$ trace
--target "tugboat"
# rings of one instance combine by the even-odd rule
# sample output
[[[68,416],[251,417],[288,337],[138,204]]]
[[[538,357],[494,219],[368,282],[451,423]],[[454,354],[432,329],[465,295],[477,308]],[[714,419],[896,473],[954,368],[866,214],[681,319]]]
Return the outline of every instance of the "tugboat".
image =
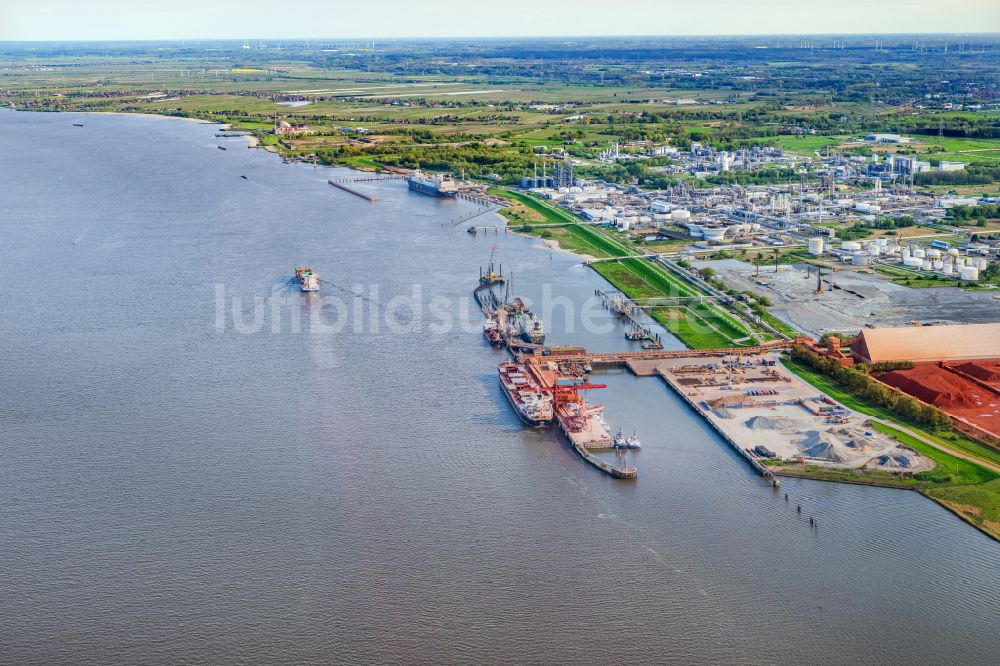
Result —
[[[632,449],[637,449],[641,448],[641,444],[639,439],[634,432],[632,436],[628,437],[625,441],[625,448]]]
[[[619,429],[617,433],[614,436],[613,440],[613,444],[614,448],[618,449],[622,449],[627,448],[627,439],[623,432]]]
[[[312,268],[308,266],[298,266],[295,270],[295,275],[300,287],[301,291],[306,292],[312,292],[319,291],[319,279],[317,274],[313,272]]]

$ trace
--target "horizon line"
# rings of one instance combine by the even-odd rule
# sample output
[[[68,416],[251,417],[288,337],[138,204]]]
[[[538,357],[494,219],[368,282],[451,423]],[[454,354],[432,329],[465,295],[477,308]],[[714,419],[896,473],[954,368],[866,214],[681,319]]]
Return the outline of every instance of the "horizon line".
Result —
[[[378,40],[393,41],[483,40],[544,39],[615,39],[642,38],[661,39],[694,38],[744,39],[786,37],[870,37],[951,36],[987,36],[994,35],[1000,38],[1000,31],[993,30],[985,31],[971,30],[955,32],[910,31],[906,32],[835,32],[825,33],[791,32],[733,34],[707,33],[642,34],[630,33],[594,35],[576,34],[529,35],[425,36],[340,36],[306,37],[284,36],[208,37],[91,38],[0,39],[0,44],[60,43],[75,44],[102,43],[130,43],[202,41],[214,42],[265,41],[372,41]]]

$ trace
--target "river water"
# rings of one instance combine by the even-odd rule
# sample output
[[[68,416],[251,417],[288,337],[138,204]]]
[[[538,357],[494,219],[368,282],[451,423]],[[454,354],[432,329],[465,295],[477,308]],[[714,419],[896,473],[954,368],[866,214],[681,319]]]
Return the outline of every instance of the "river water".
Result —
[[[0,661],[7,663],[461,662],[996,663],[1000,660],[1000,546],[927,499],[907,491],[785,480],[791,503],[768,488],[659,381],[613,371],[594,375],[610,388],[591,392],[613,426],[638,431],[645,447],[631,458],[641,472],[636,483],[611,480],[581,462],[555,432],[522,428],[497,386],[495,367],[505,356],[486,345],[469,295],[493,245],[518,294],[556,304],[546,319],[550,341],[604,351],[629,348],[621,329],[600,307],[583,307],[603,281],[572,256],[511,233],[468,234],[451,222],[475,206],[412,194],[399,182],[356,185],[381,199],[372,204],[325,184],[353,172],[289,164],[205,125],[161,118],[1,112],[0,137]],[[300,294],[289,276],[299,262],[310,263],[325,281],[320,294]],[[476,224],[498,224],[491,213]]]

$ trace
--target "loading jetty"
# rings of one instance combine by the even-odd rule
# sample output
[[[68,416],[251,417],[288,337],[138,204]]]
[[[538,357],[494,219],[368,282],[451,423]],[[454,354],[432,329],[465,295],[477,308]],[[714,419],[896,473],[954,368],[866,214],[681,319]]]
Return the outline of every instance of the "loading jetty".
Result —
[[[626,464],[617,465],[594,455],[591,450],[613,448],[613,440],[602,415],[603,406],[589,406],[580,392],[607,387],[586,380],[590,365],[573,360],[585,349],[550,347],[521,340],[516,321],[528,311],[519,298],[499,298],[494,287],[505,282],[504,276],[493,271],[492,263],[487,272],[480,271],[479,285],[474,291],[474,297],[486,318],[484,333],[491,343],[505,346],[516,359],[500,365],[501,384],[511,404],[521,419],[534,425],[556,425],[579,456],[596,469],[618,479],[637,479],[637,469]],[[517,383],[509,388],[505,386],[505,377],[509,383],[514,376]],[[522,394],[531,394],[530,399],[524,398]]]
[[[377,202],[378,198],[361,192],[343,183],[331,179],[327,181],[330,185],[364,199],[372,203]]]
[[[620,292],[607,292],[599,289],[594,292],[600,299],[603,305],[620,319],[629,324],[630,328],[626,335],[629,340],[641,341],[644,349],[653,350],[662,349],[663,345],[659,335],[652,332],[646,320],[648,316],[643,308]]]

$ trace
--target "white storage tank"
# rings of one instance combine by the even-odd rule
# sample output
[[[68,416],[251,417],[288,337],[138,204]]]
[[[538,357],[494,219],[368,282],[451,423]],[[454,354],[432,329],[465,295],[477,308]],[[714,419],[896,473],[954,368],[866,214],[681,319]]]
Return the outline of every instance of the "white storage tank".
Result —
[[[924,258],[926,254],[925,250],[921,248],[916,248],[911,251],[911,256],[919,258]]]
[[[885,249],[888,245],[888,239],[887,239],[883,237],[875,240],[875,244],[881,248]]]
[[[810,255],[817,256],[822,255],[824,251],[824,241],[822,237],[817,237],[808,239],[808,252]]]
[[[907,257],[903,259],[903,265],[910,267],[920,267],[924,261],[922,259],[914,257]]]
[[[691,215],[690,211],[686,209],[677,209],[671,212],[671,219],[677,222],[683,222],[690,219]]]
[[[868,246],[868,253],[873,257],[879,256],[882,251],[881,247],[874,243],[873,243]]]
[[[910,258],[911,254],[910,248],[908,247],[903,247],[902,250],[902,257],[904,260]]]
[[[870,256],[867,252],[861,251],[856,251],[852,256],[851,264],[855,266],[865,266],[870,265]]]
[[[947,251],[948,255],[952,257],[958,257],[960,253],[958,249],[956,248],[952,248]]]
[[[845,251],[857,251],[861,249],[861,244],[857,242],[853,241],[845,241],[841,243],[841,249]]]
[[[955,257],[954,262],[956,269],[961,267],[965,265],[965,259],[961,257]]]
[[[976,267],[980,270],[985,270],[988,265],[988,260],[985,258],[977,258],[974,263]]]
[[[944,263],[942,260],[939,259],[932,261],[933,265],[933,269],[939,271],[943,269]]]
[[[932,269],[933,265],[931,261],[927,260],[924,260],[923,264],[921,266],[922,270],[927,271],[933,270]]]
[[[943,275],[951,276],[954,272],[952,264],[948,263],[943,264],[941,271]]]
[[[938,259],[941,257],[941,253],[938,249],[931,248],[926,251],[926,257],[930,259]]]
[[[974,266],[966,266],[961,268],[960,273],[960,280],[967,281],[978,281],[979,277],[979,269]]]

